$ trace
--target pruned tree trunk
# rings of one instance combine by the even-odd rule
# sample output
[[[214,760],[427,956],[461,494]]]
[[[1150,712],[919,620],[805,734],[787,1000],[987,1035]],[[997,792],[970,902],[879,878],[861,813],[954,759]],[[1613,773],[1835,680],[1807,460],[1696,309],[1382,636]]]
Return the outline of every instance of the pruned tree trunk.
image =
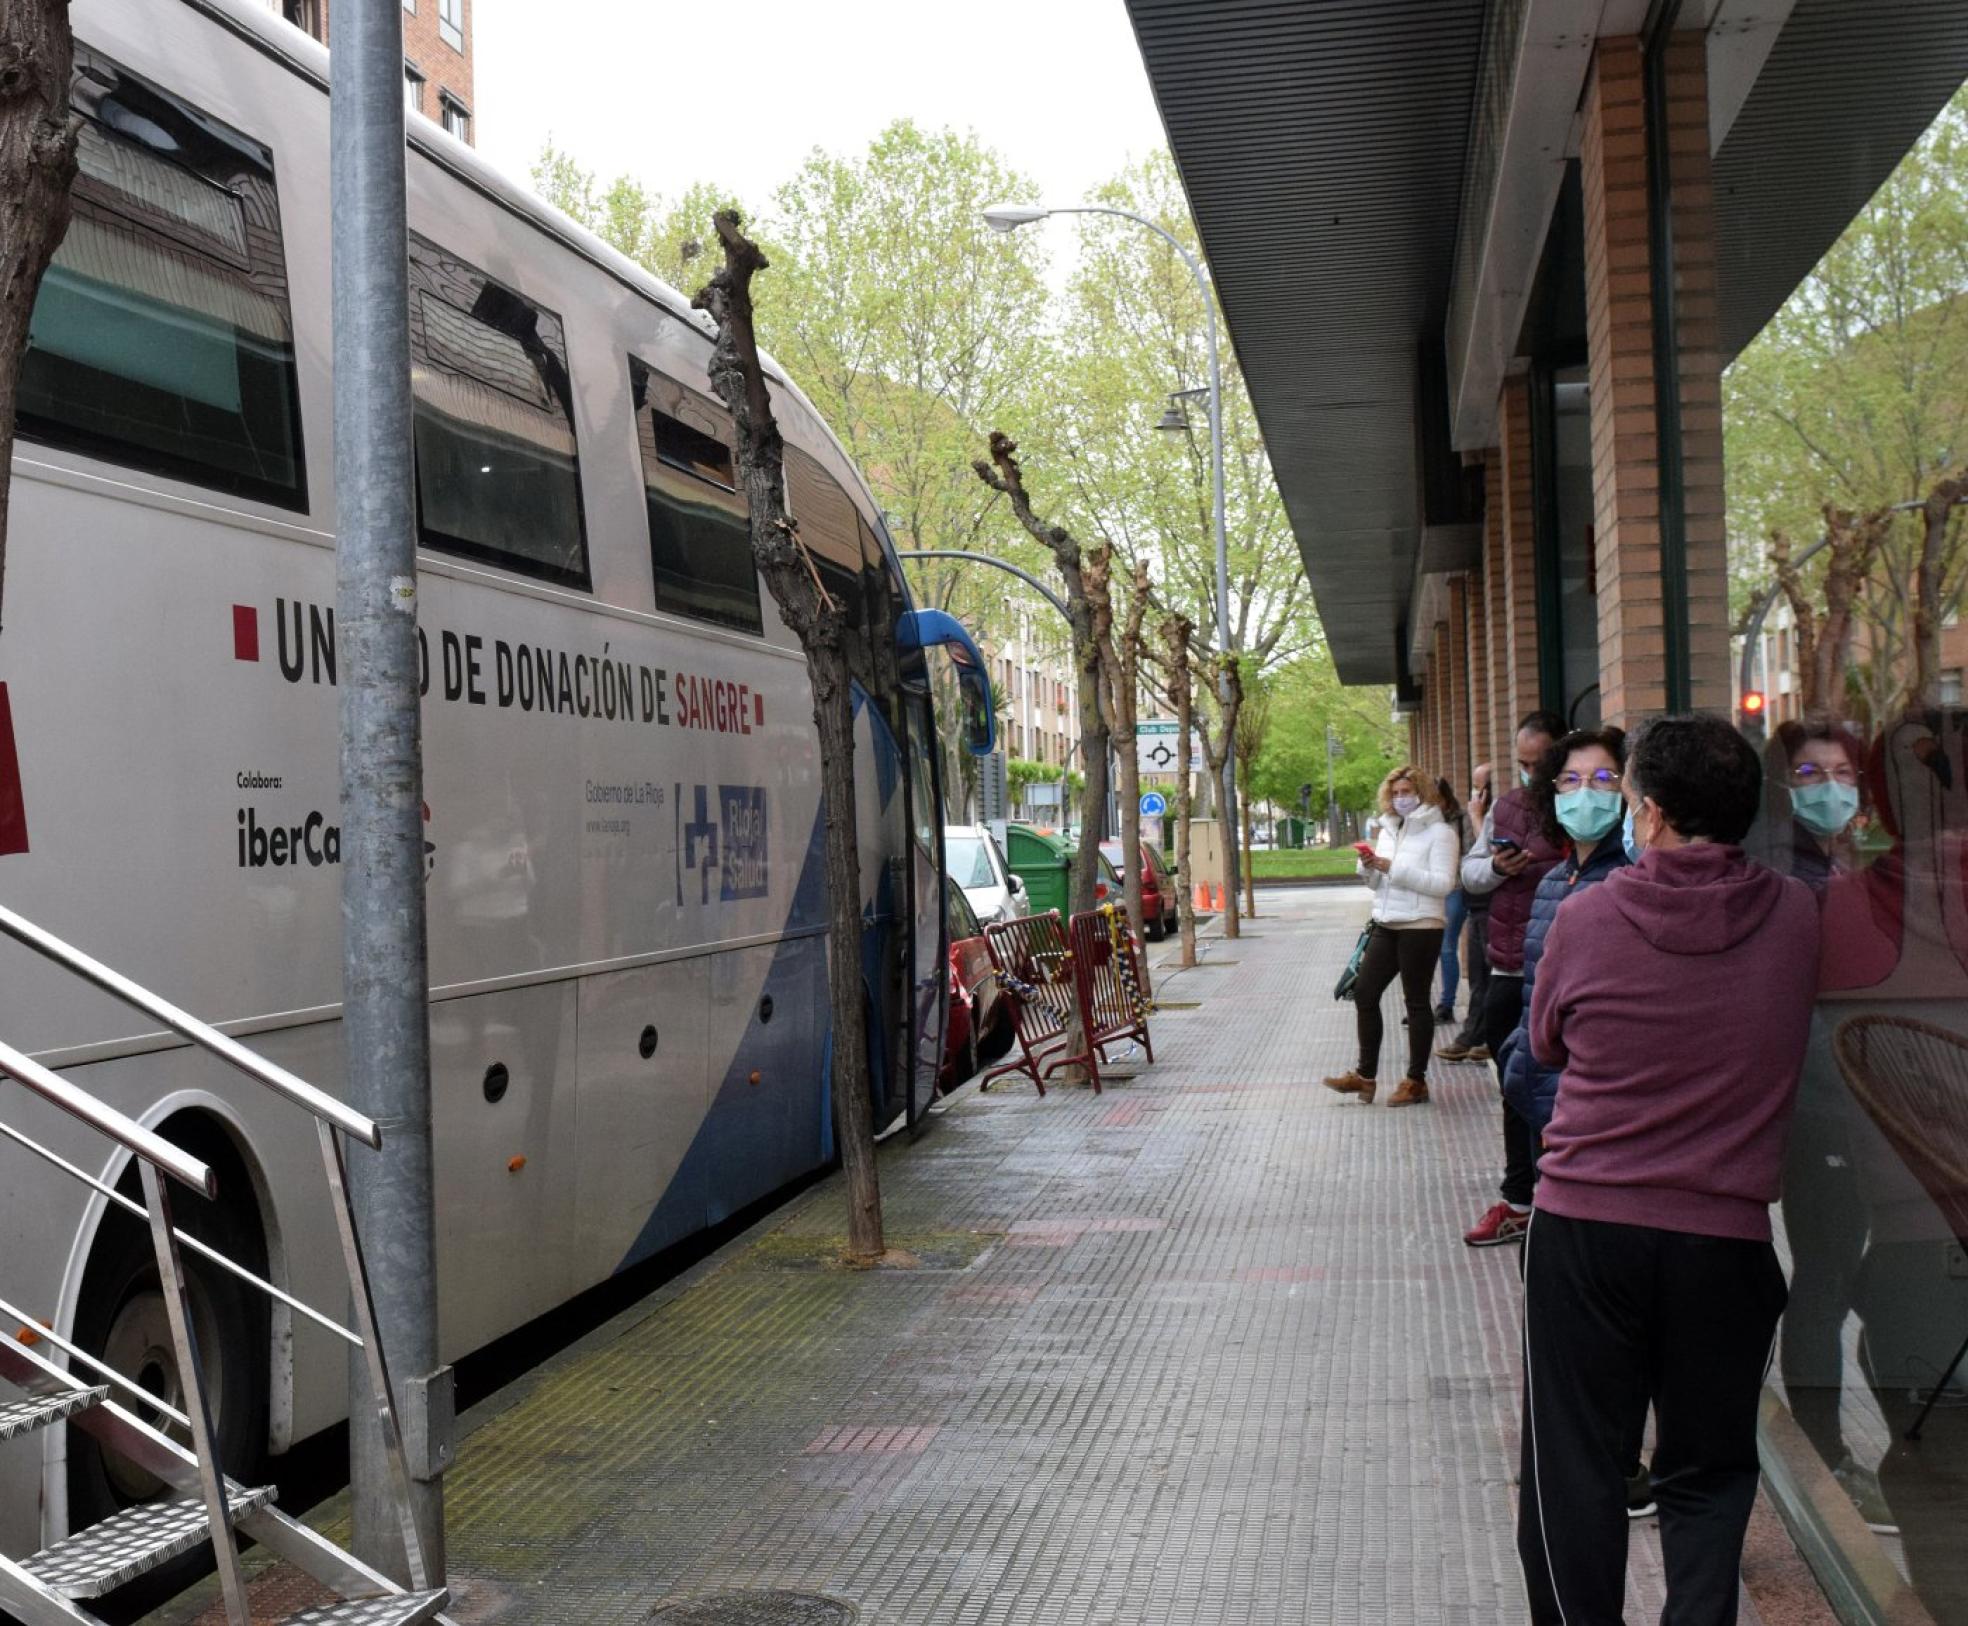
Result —
[[[77,122],[71,113],[69,93],[73,69],[73,41],[67,0],[6,0],[0,7],[0,589],[3,593],[20,365],[27,347],[31,319],[42,277],[66,234],[70,216],[70,191],[76,172]]]
[[[994,429],[989,438],[990,460],[974,459],[973,469],[985,485],[1006,496],[1023,529],[1052,554],[1063,577],[1081,720],[1081,749],[1085,779],[1081,827],[1071,893],[1071,909],[1078,913],[1093,907],[1100,837],[1109,785],[1108,764],[1111,736],[1102,702],[1100,659],[1087,581],[1088,559],[1069,530],[1040,520],[1031,506],[1012,438]]]
[[[1802,680],[1802,706],[1806,712],[1814,712],[1822,705],[1821,678],[1817,656],[1819,624],[1817,613],[1793,558],[1791,541],[1781,530],[1771,534],[1768,556],[1776,575],[1778,585],[1791,611],[1797,664]]]
[[[1168,676],[1168,693],[1177,724],[1178,772],[1175,794],[1176,841],[1176,873],[1181,967],[1192,967],[1197,963],[1195,910],[1192,897],[1191,836],[1193,777],[1190,770],[1193,736],[1193,674],[1190,651],[1194,623],[1178,613],[1161,622],[1159,634],[1166,651],[1165,664]]]
[[[1912,624],[1913,675],[1908,700],[1922,707],[1932,707],[1939,699],[1940,643],[1943,620],[1943,588],[1949,562],[1946,543],[1955,508],[1968,486],[1968,474],[1959,474],[1937,481],[1924,500],[1920,512],[1922,534],[1915,567]]]
[[[1143,626],[1150,589],[1149,571],[1144,561],[1135,563],[1126,610],[1118,634],[1115,629],[1110,584],[1096,613],[1096,642],[1100,655],[1116,763],[1126,904],[1131,928],[1138,942],[1145,939],[1145,915],[1142,897],[1140,778],[1136,741],[1139,709],[1138,688]],[[1104,564],[1109,550],[1102,550]]]
[[[800,641],[812,692],[825,808],[825,870],[829,915],[828,959],[831,1000],[832,1111],[848,1187],[848,1255],[857,1263],[873,1263],[885,1252],[869,1078],[867,1006],[862,987],[862,906],[854,764],[853,682],[858,672],[872,674],[876,656],[826,589],[785,505],[784,446],[761,367],[755,332],[750,282],[770,262],[744,233],[738,213],[725,209],[714,217],[725,261],[692,303],[713,317],[719,329],[709,371],[712,385],[733,416],[738,467],[749,509],[749,532],[754,560],[787,626]]]

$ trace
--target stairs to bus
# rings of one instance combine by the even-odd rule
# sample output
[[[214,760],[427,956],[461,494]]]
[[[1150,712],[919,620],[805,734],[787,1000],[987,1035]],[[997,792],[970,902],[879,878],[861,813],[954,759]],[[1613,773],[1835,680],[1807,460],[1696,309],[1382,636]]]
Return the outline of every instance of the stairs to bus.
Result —
[[[26,1626],[99,1621],[86,1606],[165,1564],[208,1547],[213,1535],[210,1511],[201,1496],[178,1493],[138,1503],[20,1560],[0,1559],[0,1606]],[[449,1597],[443,1589],[401,1590],[383,1577],[365,1572],[357,1561],[275,1507],[272,1487],[246,1488],[226,1479],[223,1484],[229,1528],[258,1540],[345,1596],[286,1617],[280,1626],[412,1626],[438,1618]],[[0,1376],[22,1394],[0,1402],[0,1442],[25,1441],[56,1422],[87,1429],[102,1445],[156,1472],[162,1457],[175,1464],[180,1484],[199,1475],[198,1458],[112,1400],[110,1386],[82,1381],[16,1342],[0,1343]]]
[[[24,1626],[103,1626],[89,1607],[163,1565],[203,1551],[217,1569],[227,1626],[256,1626],[237,1547],[243,1536],[314,1580],[331,1598],[288,1615],[278,1626],[411,1626],[441,1619],[449,1593],[430,1578],[410,1500],[414,1468],[405,1445],[375,1317],[365,1255],[347,1199],[347,1154],[352,1143],[379,1149],[382,1135],[373,1121],[1,906],[0,932],[147,1014],[164,1027],[311,1115],[349,1286],[352,1326],[298,1299],[173,1224],[170,1193],[175,1185],[215,1198],[218,1184],[211,1166],[2,1041],[0,1072],[123,1149],[140,1178],[141,1201],[0,1120],[0,1137],[145,1222],[155,1250],[159,1290],[166,1303],[178,1383],[167,1399],[0,1296],[0,1328],[18,1327],[15,1337],[0,1336],[0,1450],[27,1450],[51,1427],[82,1429],[109,1453],[161,1483],[158,1497],[126,1506],[26,1557],[0,1556],[0,1614]],[[187,1258],[194,1256],[267,1294],[362,1354],[367,1385],[357,1384],[351,1405],[372,1408],[382,1430],[408,1586],[377,1570],[276,1507],[274,1488],[241,1486],[222,1471],[187,1289]]]

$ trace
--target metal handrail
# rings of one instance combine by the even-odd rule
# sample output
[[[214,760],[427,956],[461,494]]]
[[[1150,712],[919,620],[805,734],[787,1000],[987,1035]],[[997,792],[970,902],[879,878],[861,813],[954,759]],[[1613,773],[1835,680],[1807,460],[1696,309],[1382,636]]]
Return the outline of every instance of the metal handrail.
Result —
[[[355,1140],[379,1150],[383,1141],[377,1123],[120,973],[4,906],[0,906],[0,931],[113,996],[142,1011],[195,1046],[214,1055]]]
[[[188,1430],[192,1426],[189,1417],[158,1396],[81,1348],[72,1341],[3,1298],[0,1298],[0,1314],[15,1320],[36,1338],[44,1339],[130,1395],[147,1408],[155,1411]]]
[[[210,1199],[216,1195],[216,1178],[209,1166],[115,1109],[104,1104],[10,1046],[0,1043],[0,1069],[26,1088],[121,1145],[141,1159]]]
[[[0,1044],[0,1068],[139,1152],[145,1202],[140,1206],[30,1140],[0,1126],[2,1133],[149,1221],[180,1366],[187,1378],[186,1401],[218,1557],[228,1621],[247,1626],[244,1589],[219,1476],[201,1370],[196,1362],[178,1251],[182,1244],[336,1333],[362,1352],[396,1496],[405,1559],[413,1588],[428,1585],[430,1569],[411,1507],[411,1477],[362,1245],[349,1199],[341,1136],[380,1151],[383,1136],[376,1123],[20,915],[0,905],[0,931],[151,1018],[312,1114],[351,1290],[351,1311],[359,1331],[347,1329],[175,1228],[158,1167],[214,1196],[215,1182],[210,1169],[20,1054]],[[126,1124],[136,1140],[116,1130]]]
[[[363,1347],[361,1338],[338,1322],[236,1262],[193,1235],[176,1229],[173,1233],[180,1244],[358,1348]],[[148,1215],[142,1205],[9,1125],[0,1122],[0,1137],[10,1140],[147,1223]]]

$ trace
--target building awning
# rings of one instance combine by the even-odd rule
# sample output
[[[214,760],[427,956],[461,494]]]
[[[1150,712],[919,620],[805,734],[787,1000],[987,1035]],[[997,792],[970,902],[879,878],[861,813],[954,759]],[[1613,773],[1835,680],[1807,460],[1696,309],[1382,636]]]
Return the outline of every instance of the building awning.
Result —
[[[1578,53],[1578,0],[1127,0],[1136,35],[1341,678],[1356,683],[1396,681],[1421,532],[1420,397],[1425,349],[1447,350],[1454,302],[1494,298],[1493,342],[1447,358],[1452,392],[1470,365],[1490,369],[1458,394],[1489,407],[1514,329],[1558,186],[1500,187],[1470,163],[1543,163],[1565,148],[1576,102],[1549,96],[1551,53]],[[1727,0],[1689,0],[1713,24],[1711,72],[1729,85],[1731,116],[1715,161],[1724,345],[1731,356],[1765,323],[1968,76],[1968,5],[1959,0],[1812,0],[1746,9]],[[1787,8],[1776,37],[1745,53],[1730,30],[1747,29]],[[1453,422],[1455,445],[1483,444],[1482,413]],[[1481,254],[1515,254],[1502,275],[1473,262],[1464,231]],[[1596,10],[1631,31],[1621,0],[1605,0]],[[1456,310],[1456,336],[1484,331]]]

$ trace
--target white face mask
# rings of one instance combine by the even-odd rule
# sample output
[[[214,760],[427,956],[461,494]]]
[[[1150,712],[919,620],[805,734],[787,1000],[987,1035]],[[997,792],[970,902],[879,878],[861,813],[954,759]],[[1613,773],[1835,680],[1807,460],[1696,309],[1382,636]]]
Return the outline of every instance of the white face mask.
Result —
[[[1420,798],[1412,793],[1393,796],[1392,803],[1394,811],[1404,819],[1412,815],[1421,805]]]

